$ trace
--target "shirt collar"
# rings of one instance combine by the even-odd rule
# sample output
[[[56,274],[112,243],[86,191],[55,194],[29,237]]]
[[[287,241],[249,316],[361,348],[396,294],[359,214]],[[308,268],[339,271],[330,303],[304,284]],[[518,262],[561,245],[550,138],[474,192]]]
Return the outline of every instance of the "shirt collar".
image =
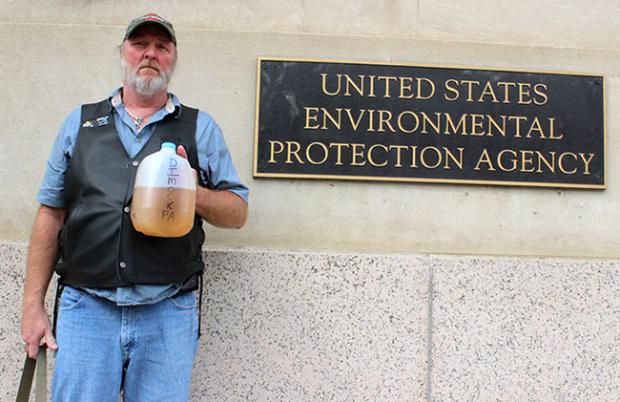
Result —
[[[177,108],[181,109],[181,105],[179,100],[173,93],[168,93],[168,98],[164,107],[164,108],[168,114],[173,113]],[[122,88],[118,88],[111,93],[110,99],[111,105],[115,108],[122,104],[123,104],[122,99],[121,93]]]

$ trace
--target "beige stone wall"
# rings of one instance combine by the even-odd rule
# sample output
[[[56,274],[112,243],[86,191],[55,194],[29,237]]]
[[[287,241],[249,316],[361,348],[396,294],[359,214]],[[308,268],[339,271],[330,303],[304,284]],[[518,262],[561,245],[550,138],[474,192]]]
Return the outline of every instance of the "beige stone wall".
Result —
[[[0,6],[1,23],[60,25],[88,25],[125,27],[130,17],[149,12],[158,12],[175,23],[178,29],[234,32],[295,33],[326,36],[402,38],[487,44],[505,44],[529,47],[618,50],[620,43],[620,27],[616,18],[620,10],[620,4],[612,0],[554,2],[550,0],[524,0],[517,2],[502,0],[489,3],[479,0],[367,0],[349,1],[343,0],[239,1],[215,0],[161,1],[138,1],[126,3],[107,0],[94,2],[25,0],[21,1],[5,1]]]
[[[0,225],[3,239],[27,239],[36,205],[34,199],[52,142],[65,115],[80,103],[100,99],[119,83],[116,47],[130,18],[152,9],[173,20],[178,30],[180,61],[171,89],[185,102],[209,111],[223,128],[241,177],[252,188],[250,220],[244,231],[236,232],[209,229],[209,241],[215,245],[278,249],[392,252],[428,252],[481,254],[620,257],[620,239],[615,228],[620,227],[618,165],[619,147],[615,137],[619,124],[620,27],[615,18],[620,8],[614,1],[556,3],[549,1],[500,2],[458,1],[337,1],[247,2],[218,0],[205,2],[96,2],[54,1],[3,2],[0,6],[0,38],[4,49],[1,67],[5,101],[0,116],[5,131],[1,145],[0,177],[7,188],[0,209]],[[556,70],[604,74],[607,83],[608,189],[604,191],[510,188],[501,187],[320,181],[252,180],[256,58],[260,56],[298,57],[461,65],[507,68]]]

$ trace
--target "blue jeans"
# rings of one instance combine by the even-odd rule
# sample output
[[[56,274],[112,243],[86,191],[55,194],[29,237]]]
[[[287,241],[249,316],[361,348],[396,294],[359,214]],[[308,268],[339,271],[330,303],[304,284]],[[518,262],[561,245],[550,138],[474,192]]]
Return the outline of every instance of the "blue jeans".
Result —
[[[60,301],[57,329],[58,348],[52,387],[52,400],[56,402],[67,401],[118,402],[124,366],[126,370],[123,392],[125,402],[153,401],[188,401],[192,367],[198,343],[196,299],[195,292],[186,293],[151,305],[120,307],[107,300],[67,286],[64,290]]]

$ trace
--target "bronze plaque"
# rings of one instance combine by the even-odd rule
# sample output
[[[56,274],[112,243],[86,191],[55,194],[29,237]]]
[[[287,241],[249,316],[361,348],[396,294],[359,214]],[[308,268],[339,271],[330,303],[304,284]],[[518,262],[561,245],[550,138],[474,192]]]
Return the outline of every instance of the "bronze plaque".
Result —
[[[254,177],[401,181],[586,188],[601,189],[606,187],[604,77],[596,75],[438,66],[301,60],[258,59]]]

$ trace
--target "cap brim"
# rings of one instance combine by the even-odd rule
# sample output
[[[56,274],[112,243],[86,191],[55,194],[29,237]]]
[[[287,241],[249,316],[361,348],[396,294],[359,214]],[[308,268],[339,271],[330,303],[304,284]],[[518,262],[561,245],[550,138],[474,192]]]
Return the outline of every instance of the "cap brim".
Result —
[[[136,31],[146,26],[154,26],[159,28],[164,31],[172,42],[176,44],[176,39],[174,33],[166,25],[161,23],[157,21],[149,21],[143,21],[137,24],[125,33],[124,41],[134,35]]]

